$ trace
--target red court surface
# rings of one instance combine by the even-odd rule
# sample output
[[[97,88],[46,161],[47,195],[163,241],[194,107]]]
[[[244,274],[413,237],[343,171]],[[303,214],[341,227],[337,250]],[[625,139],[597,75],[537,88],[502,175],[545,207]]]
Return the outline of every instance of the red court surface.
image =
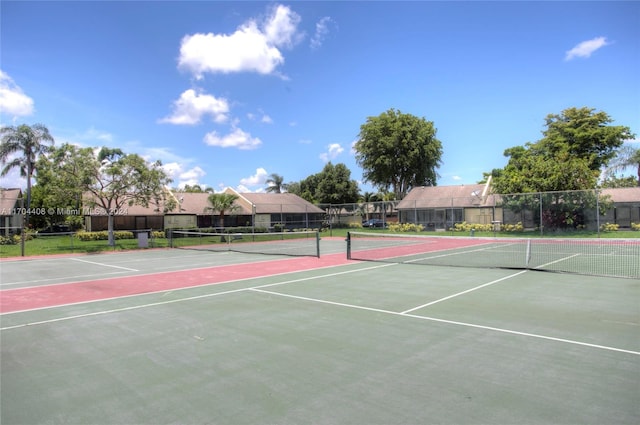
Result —
[[[263,262],[210,267],[179,271],[148,274],[41,286],[4,290],[0,292],[0,313],[9,313],[100,300],[186,288],[275,275],[342,265],[348,263],[343,254],[329,254],[320,258],[312,257],[289,258]]]

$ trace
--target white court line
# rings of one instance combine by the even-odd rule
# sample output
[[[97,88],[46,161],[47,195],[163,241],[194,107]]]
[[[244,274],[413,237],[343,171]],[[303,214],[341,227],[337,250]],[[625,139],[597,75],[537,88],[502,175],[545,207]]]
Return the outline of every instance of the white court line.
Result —
[[[459,296],[494,284],[514,277],[522,274],[527,272],[527,270],[524,270],[517,273],[503,277],[487,283],[451,295],[419,306],[401,312],[401,314],[406,314],[422,308],[430,306]]]
[[[313,302],[393,315],[437,322],[486,330],[559,342],[581,346],[636,355],[640,356],[640,352],[578,341],[535,334],[511,330],[429,317],[375,308],[336,302],[269,291],[262,289],[268,287],[346,274],[396,265],[396,263],[391,263],[364,268],[333,273],[325,275],[309,277],[239,289],[178,299],[108,310],[34,322],[0,328],[0,331],[10,330],[25,327],[52,323],[69,320],[114,313],[170,304],[187,301],[214,297],[228,294],[252,291]],[[55,306],[49,308],[64,307],[62,306]],[[137,296],[149,294],[138,294]]]
[[[538,269],[560,262],[565,261],[570,259],[581,255],[580,253],[576,253],[576,254],[571,255],[564,258],[559,259],[536,267],[533,269]]]
[[[436,304],[479,289],[486,287],[522,274],[527,272],[529,270],[524,270],[517,273],[492,281],[467,290],[442,298],[404,311],[400,314],[406,314],[420,309],[426,307]],[[561,261],[564,261],[579,255],[581,254],[573,254],[573,255],[560,259],[535,267],[534,269],[539,269]]]
[[[140,271],[136,269],[119,266],[106,264],[97,262],[90,261],[77,258],[69,258],[70,260],[96,265],[121,269],[129,271],[137,272]]]
[[[322,275],[302,278],[245,288],[214,293],[165,301],[115,309],[101,311],[34,322],[5,327],[0,327],[0,331],[13,329],[30,326],[39,325],[99,315],[108,314],[157,306],[211,297],[250,290],[275,286],[286,284],[335,276],[397,265],[395,264],[383,264],[370,267],[345,271]],[[130,298],[162,293],[167,294],[175,291],[179,291],[221,284],[221,283],[208,284],[175,289],[169,291],[165,290],[104,299],[79,302],[39,308],[35,309],[15,311],[0,314],[0,316],[51,309],[118,299]],[[223,282],[225,284],[255,279],[256,277],[247,278],[234,280]],[[280,274],[283,275],[300,272],[287,272]],[[326,266],[329,268],[335,266]],[[320,270],[321,268],[313,270]]]
[[[355,305],[324,300],[287,294],[264,290],[257,287],[248,289],[252,291],[284,297],[325,304],[333,305],[362,310],[371,311],[393,315],[443,323],[492,331],[546,340],[599,349],[636,355],[640,356],[640,352],[601,345],[566,339],[506,329],[468,323],[411,314]]]
[[[434,253],[429,253],[424,257],[416,259],[404,261],[404,263],[409,263],[440,258],[453,256],[460,255],[465,255],[469,253],[491,250],[502,248],[505,246],[514,245],[512,244],[495,246],[490,241],[485,244],[481,244],[479,248],[467,250],[468,247],[462,248],[463,250],[460,250],[461,248],[450,248],[446,250],[434,251],[434,252],[441,252],[455,250],[457,251],[453,252],[447,252],[443,254],[435,255],[428,255]],[[489,245],[490,246],[481,247],[485,245]],[[413,255],[412,253],[407,255]]]
[[[114,272],[95,274],[79,275],[58,277],[56,278],[41,279],[24,281],[20,281],[5,283],[1,283],[0,287],[11,286],[25,284],[32,284],[46,282],[55,281],[63,279],[76,279],[100,276],[112,275],[125,273],[125,271],[114,271]],[[65,282],[61,282],[64,284]]]

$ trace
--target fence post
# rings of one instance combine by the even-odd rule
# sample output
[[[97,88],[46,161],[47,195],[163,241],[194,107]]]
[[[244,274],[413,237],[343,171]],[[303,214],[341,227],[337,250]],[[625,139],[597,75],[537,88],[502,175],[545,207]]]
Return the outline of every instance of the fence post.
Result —
[[[540,213],[540,232],[541,236],[544,236],[543,225],[543,201],[542,192],[539,193],[540,205],[540,209],[539,207]]]
[[[595,189],[596,201],[596,217],[597,233],[597,237],[600,238],[600,222],[599,199],[599,194],[597,189]]]

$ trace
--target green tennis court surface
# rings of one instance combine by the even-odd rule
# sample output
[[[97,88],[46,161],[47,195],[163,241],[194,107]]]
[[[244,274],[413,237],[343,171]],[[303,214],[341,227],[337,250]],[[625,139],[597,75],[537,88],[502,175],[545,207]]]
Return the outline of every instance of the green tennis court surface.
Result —
[[[603,277],[524,270],[494,269],[353,261],[345,265],[223,283],[1,315],[1,423],[152,424],[511,424],[515,423],[612,424],[638,424],[640,415],[640,279]],[[53,260],[33,260],[2,264],[2,290],[84,279],[98,279],[100,274],[117,273],[126,275],[212,266],[265,261],[265,256],[185,250],[152,250],[143,252],[63,258]],[[322,256],[345,251],[345,241],[321,240]]]

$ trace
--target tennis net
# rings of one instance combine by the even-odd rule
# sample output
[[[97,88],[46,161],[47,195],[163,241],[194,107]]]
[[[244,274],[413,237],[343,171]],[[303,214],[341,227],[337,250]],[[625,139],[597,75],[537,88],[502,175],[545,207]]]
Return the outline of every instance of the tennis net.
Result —
[[[276,233],[220,233],[172,230],[169,234],[169,247],[197,250],[248,253],[295,256],[311,256],[320,257],[319,231],[280,232]]]
[[[484,268],[499,268],[539,270],[611,277],[640,278],[640,239],[572,239],[546,238],[536,239],[457,237],[355,232],[349,232],[347,238],[347,258],[353,260],[375,261],[450,266],[460,266]]]

